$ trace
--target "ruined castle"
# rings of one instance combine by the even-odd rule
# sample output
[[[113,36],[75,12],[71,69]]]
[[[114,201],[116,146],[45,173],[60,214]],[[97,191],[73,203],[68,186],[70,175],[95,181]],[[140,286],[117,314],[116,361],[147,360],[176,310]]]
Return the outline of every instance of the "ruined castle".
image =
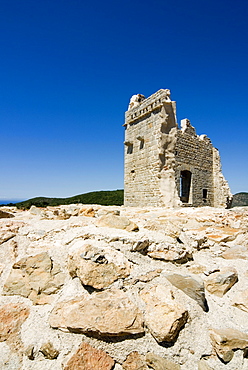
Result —
[[[135,95],[131,98],[128,110],[125,114],[125,152],[124,205],[129,206],[136,206],[141,207],[146,206],[175,207],[184,205],[201,206],[226,207],[230,205],[232,197],[228,184],[222,173],[219,153],[206,135],[198,135],[188,119],[183,119],[179,129],[176,117],[176,102],[170,100],[170,89],[161,89],[146,99],[142,94]]]

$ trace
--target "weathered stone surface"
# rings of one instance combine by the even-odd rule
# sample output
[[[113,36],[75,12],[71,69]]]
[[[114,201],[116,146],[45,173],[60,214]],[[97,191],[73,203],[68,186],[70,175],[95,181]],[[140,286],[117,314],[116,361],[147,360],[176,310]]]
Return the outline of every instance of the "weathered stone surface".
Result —
[[[136,351],[132,351],[127,357],[122,366],[124,370],[148,370],[148,368],[146,364],[145,356],[143,356]]]
[[[209,366],[206,360],[202,358],[198,363],[198,370],[213,370],[212,367]]]
[[[27,318],[29,315],[29,308],[27,307],[23,304],[22,305],[18,304],[5,304],[7,305],[0,306],[0,341],[4,341],[8,339],[11,335],[18,333],[19,330],[22,324]]]
[[[166,358],[164,358],[151,352],[148,352],[146,356],[146,361],[149,366],[150,367],[155,370],[180,370],[180,365],[177,364],[173,361]]]
[[[92,346],[85,342],[83,342],[80,346],[77,351],[70,359],[65,366],[64,370],[111,370],[114,365],[114,360],[105,352],[101,350],[93,348]]]
[[[55,293],[60,289],[64,282],[65,276],[57,265],[54,265],[51,259],[47,253],[40,253],[40,254],[22,259],[13,265],[9,276],[4,286],[4,295],[19,295],[30,298],[35,304],[40,304],[49,303],[50,301],[49,295]]]
[[[192,259],[192,253],[189,252],[184,249],[178,250],[173,249],[167,250],[169,249],[165,249],[163,250],[149,251],[148,254],[151,257],[155,259],[160,259],[166,261],[174,262],[179,263],[185,263]]]
[[[104,215],[98,218],[95,224],[100,227],[107,227],[121,229],[128,231],[137,231],[139,230],[138,226],[127,218],[122,216],[118,216],[113,214],[106,214],[108,215]]]
[[[175,235],[173,238],[173,236],[165,235],[163,243],[153,243],[149,245],[147,253],[149,256],[155,259],[159,259],[172,262],[179,263],[185,263],[192,259],[192,253],[190,244],[189,240],[185,238],[184,242]]]
[[[248,258],[248,248],[244,246],[236,245],[238,246],[235,246],[231,247],[221,254],[221,258],[222,257],[225,259],[243,259],[247,260]]]
[[[146,274],[145,275],[141,275],[137,278],[138,280],[139,281],[144,282],[148,282],[152,280],[160,275],[162,271],[162,269],[155,269],[157,270],[150,271]]]
[[[82,207],[80,210],[80,214],[83,214],[83,216],[90,217],[95,217],[96,213],[95,209],[92,207]]]
[[[97,217],[99,217],[109,214],[111,214],[119,216],[120,214],[120,210],[116,209],[108,208],[101,208],[103,209],[99,209],[97,212]]]
[[[225,363],[230,362],[234,355],[233,350],[240,349],[244,349],[248,347],[248,334],[242,332],[238,330],[230,328],[224,329],[210,329],[210,337],[214,348],[217,354]]]
[[[211,294],[214,294],[219,297],[223,297],[224,294],[238,281],[238,277],[237,272],[235,269],[231,269],[225,268],[227,269],[222,269],[221,271],[210,274],[204,281],[205,287]]]
[[[125,206],[147,207],[145,206],[176,207],[182,203],[191,204],[195,206],[206,206],[227,207],[232,199],[232,195],[227,182],[222,174],[219,153],[206,135],[198,135],[188,119],[183,119],[179,129],[176,117],[176,102],[170,100],[170,89],[161,89],[142,101],[139,94],[134,96],[125,115],[125,155],[124,202]]]
[[[0,218],[13,218],[14,216],[14,215],[8,212],[1,210],[0,211]]]
[[[0,342],[5,341],[18,342],[18,334],[22,324],[28,318],[30,311],[28,307],[23,304],[15,304],[11,303],[0,306]]]
[[[234,297],[232,301],[232,305],[246,312],[248,312],[248,290],[246,289],[241,292],[237,293]]]
[[[224,358],[233,357],[230,363],[225,364],[212,347],[208,331],[210,327],[217,328],[231,327],[248,334],[246,321],[248,316],[246,297],[248,270],[244,259],[227,260],[220,258],[220,254],[234,244],[248,248],[247,237],[248,207],[241,210],[228,210],[206,207],[199,208],[187,207],[177,209],[159,208],[110,207],[110,210],[117,209],[130,220],[134,220],[140,228],[138,234],[112,228],[97,228],[94,224],[97,218],[85,217],[82,212],[78,217],[73,216],[66,220],[61,220],[54,214],[55,210],[49,209],[53,218],[45,219],[32,215],[27,211],[15,211],[15,218],[1,219],[0,230],[12,231],[13,237],[0,246],[1,294],[10,271],[24,274],[16,277],[16,283],[25,292],[26,286],[22,280],[25,275],[28,280],[41,268],[45,273],[39,277],[42,282],[47,272],[59,265],[66,276],[63,287],[54,295],[39,294],[39,300],[53,297],[48,305],[41,306],[33,305],[29,299],[21,295],[2,296],[0,307],[8,303],[29,306],[30,313],[15,334],[7,335],[8,339],[0,342],[0,368],[4,370],[55,370],[64,368],[83,340],[98,349],[105,350],[116,362],[110,370],[127,370],[123,367],[136,367],[145,366],[145,370],[154,369],[156,362],[144,363],[145,355],[149,352],[180,365],[183,370],[195,370],[199,367],[207,370],[245,370],[248,365],[248,346],[243,349],[226,349]],[[150,327],[146,323],[140,327],[143,332],[132,334],[119,334],[119,330],[123,331],[132,326],[135,319],[134,311],[138,307],[144,318],[149,305],[141,297],[141,289],[151,290],[154,285],[171,288],[173,304],[188,310],[190,317],[174,342],[159,342],[152,336]],[[97,288],[82,286],[79,277],[70,278],[68,267],[68,255],[75,256],[82,246],[87,244],[97,248],[91,253],[91,247],[80,259],[99,265],[125,265],[124,255],[132,265],[129,277],[117,279],[112,285],[105,286],[103,294],[114,289],[119,294],[111,309],[112,297],[98,296]],[[166,275],[178,274],[182,276],[189,275],[201,283],[200,277],[212,276],[226,267],[236,269],[240,281],[221,299],[204,289],[211,305],[208,314],[204,313],[195,301],[174,286],[166,279]],[[195,260],[182,265],[169,263],[147,256],[147,249],[153,246],[169,242],[175,246],[192,251]],[[171,319],[164,306],[163,296],[168,306],[171,294],[158,294],[158,299],[150,298],[151,321],[157,320],[158,331],[164,329],[164,322]],[[217,226],[223,225],[239,228],[243,228],[233,242],[217,243],[207,239],[207,235],[214,235]],[[45,259],[28,267],[21,257],[34,256],[45,251],[52,259],[52,263]],[[60,314],[61,330],[52,328],[48,325],[51,312],[58,307],[58,301],[61,306]],[[59,351],[58,357],[51,360],[45,349],[43,354],[40,349],[49,341],[53,344],[54,350]],[[76,326],[85,316],[90,324],[84,327],[84,332]],[[159,223],[161,227],[157,230],[144,228],[147,223]],[[123,306],[123,295],[133,302],[131,307]],[[108,207],[79,205],[79,209],[83,207],[97,210]],[[98,297],[98,309],[93,310],[91,300]],[[68,301],[79,301],[80,296],[83,303],[67,304]],[[109,247],[113,253],[111,261],[107,252]],[[197,246],[186,238],[185,235],[197,242]],[[134,350],[138,352],[137,358],[130,355]],[[38,289],[37,277],[32,286]],[[92,364],[92,370],[97,369],[97,365]],[[103,331],[108,334],[100,334],[104,324]],[[16,268],[11,268],[16,260]],[[73,213],[73,206],[68,212]],[[120,322],[124,329],[118,327]],[[114,324],[117,329],[112,331]],[[104,275],[98,281],[104,280]],[[130,320],[126,320],[129,314]]]
[[[207,312],[208,310],[208,305],[205,296],[204,284],[198,280],[195,279],[190,276],[186,275],[172,274],[171,275],[167,275],[166,277],[170,282],[170,283],[176,287],[181,290],[191,298],[195,300],[202,308],[203,310]]]
[[[87,243],[82,245],[79,241],[79,246],[81,245],[73,254],[69,256],[68,263],[68,268],[72,277],[78,276],[83,285],[90,286],[96,289],[102,289],[107,287],[118,279],[127,277],[130,273],[131,265],[121,252],[117,251],[106,245],[96,243],[92,244]]]
[[[72,300],[58,303],[53,310],[50,317],[50,325],[55,328],[65,329],[85,333],[95,333],[101,336],[114,336],[118,335],[121,336],[131,334],[144,333],[143,322],[143,316],[135,304],[128,298],[127,294],[120,290],[108,290],[83,297],[76,298]]]
[[[189,265],[188,269],[191,273],[198,274],[202,273],[206,270],[206,266],[194,264],[190,266]]]
[[[188,316],[188,311],[182,307],[175,301],[171,291],[169,288],[162,285],[156,285],[145,289],[140,292],[141,298],[145,301],[146,305],[145,314],[145,322],[151,333],[158,342],[174,342],[183,326],[187,322]]]
[[[40,351],[44,356],[44,357],[48,359],[53,360],[57,358],[59,354],[59,351],[56,349],[54,347],[52,343],[48,341],[41,346]]]
[[[5,242],[14,237],[15,237],[20,227],[25,223],[12,221],[6,221],[2,220],[0,226],[0,245]]]

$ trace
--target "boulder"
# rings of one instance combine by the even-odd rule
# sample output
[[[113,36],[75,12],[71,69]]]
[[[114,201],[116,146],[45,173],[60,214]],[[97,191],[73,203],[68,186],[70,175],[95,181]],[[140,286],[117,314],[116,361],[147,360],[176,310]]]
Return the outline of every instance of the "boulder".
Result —
[[[188,262],[188,261],[193,259],[192,254],[191,250],[190,252],[190,247],[185,245],[183,242],[177,242],[177,239],[174,238],[169,236],[166,236],[165,241],[161,243],[156,244],[156,243],[151,244],[148,248],[148,252],[147,253],[149,257],[156,259],[178,263],[180,264]]]
[[[156,285],[151,287],[147,287],[139,293],[142,299],[143,299],[146,305],[145,312],[145,322],[149,330],[154,337],[158,342],[174,342],[176,339],[180,331],[183,327],[187,321],[188,317],[188,311],[178,304],[175,300],[172,292],[168,287],[161,285]]]
[[[138,231],[139,229],[137,225],[131,221],[126,217],[116,215],[112,214],[106,214],[108,215],[104,215],[98,218],[95,224],[96,226],[101,227],[105,227],[121,229],[128,231]]]
[[[81,241],[76,243],[80,246],[69,256],[68,263],[68,268],[71,276],[74,277],[78,276],[83,285],[90,286],[96,289],[102,289],[107,287],[118,279],[127,277],[130,273],[131,264],[122,253],[110,247],[106,244],[93,242],[94,244],[86,243],[82,245]]]
[[[50,302],[50,295],[57,292],[62,286],[64,282],[65,276],[61,271],[58,265],[54,264],[48,254],[44,252],[34,256],[23,258],[13,265],[9,276],[4,285],[4,295],[20,295],[28,298],[32,300],[34,304],[44,304]]]
[[[64,369],[65,370],[110,370],[113,368],[115,361],[105,352],[101,350],[97,349],[93,347],[89,344],[84,341],[80,346],[77,351],[70,359],[65,366]]]
[[[151,368],[155,370],[180,370],[181,367],[173,361],[169,359],[165,358],[162,357],[151,352],[148,352],[146,356],[146,361],[149,366],[149,368]]]
[[[205,293],[203,281],[199,279],[197,280],[188,275],[170,274],[172,275],[167,275],[166,277],[170,282],[173,285],[184,292],[188,296],[196,301],[204,311],[208,312],[208,305],[205,297]]]
[[[233,357],[234,353],[233,351],[239,349],[243,350],[248,347],[248,334],[242,332],[238,330],[230,328],[224,329],[210,329],[210,338],[214,349],[217,354],[222,360],[222,361],[226,363],[230,362]]]
[[[50,325],[54,328],[58,328],[63,330],[74,331],[82,333],[94,333],[100,336],[122,336],[132,334],[144,333],[144,321],[143,316],[136,305],[131,301],[126,293],[120,290],[108,290],[90,295],[86,295],[71,300],[58,303],[53,310],[50,316]]]
[[[235,269],[231,269],[225,268],[227,269],[222,269],[221,271],[210,274],[204,281],[205,287],[210,293],[215,295],[219,297],[223,297],[223,296],[238,280],[238,275],[236,270]]]

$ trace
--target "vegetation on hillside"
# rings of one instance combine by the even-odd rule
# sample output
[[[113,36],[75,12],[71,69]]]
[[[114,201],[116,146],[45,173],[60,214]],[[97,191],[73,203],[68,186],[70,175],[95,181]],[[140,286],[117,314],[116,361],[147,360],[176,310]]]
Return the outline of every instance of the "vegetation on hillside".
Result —
[[[246,192],[242,192],[238,193],[233,196],[232,207],[243,206],[248,206],[248,193]]]
[[[116,190],[112,191],[101,191],[91,192],[67,198],[60,198],[38,197],[34,198],[14,204],[20,209],[29,209],[33,205],[40,207],[55,206],[62,205],[75,204],[79,203],[86,204],[112,205],[123,205],[124,199],[124,190]]]
[[[60,198],[38,197],[34,198],[24,201],[16,203],[10,203],[6,206],[16,206],[20,209],[29,209],[33,205],[40,207],[55,206],[62,205],[75,204],[79,203],[86,204],[112,205],[123,205],[124,201],[124,190],[116,190],[112,191],[101,191],[91,192],[67,198]],[[232,207],[243,206],[248,206],[248,192],[241,192],[233,195]],[[1,206],[5,205],[0,205]]]

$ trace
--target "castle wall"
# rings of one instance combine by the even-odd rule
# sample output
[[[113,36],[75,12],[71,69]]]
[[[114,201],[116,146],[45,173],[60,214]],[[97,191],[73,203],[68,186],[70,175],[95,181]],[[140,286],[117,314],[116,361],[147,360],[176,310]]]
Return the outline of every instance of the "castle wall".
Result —
[[[175,148],[175,171],[176,183],[179,196],[180,196],[180,179],[182,171],[186,170],[191,172],[191,181],[189,201],[188,203],[197,206],[214,206],[213,170],[213,147],[210,140],[206,136],[201,137],[197,136],[193,127],[190,125],[186,131],[178,130],[177,136],[177,140]]]
[[[165,156],[170,163],[171,159],[170,151],[174,157],[173,151],[174,145],[171,144],[175,135],[176,122],[175,117],[175,103],[170,101],[166,90],[160,90],[138,106],[126,112],[125,133],[125,174],[124,178],[125,186],[125,197],[124,202],[126,206],[164,206],[165,204],[163,197],[163,193],[174,201],[175,197],[170,195],[175,192],[171,187],[175,188],[174,172],[169,192],[166,186],[168,182],[164,181],[166,176],[161,174],[161,170],[165,164]]]
[[[232,196],[227,182],[222,174],[218,151],[213,147],[209,138],[204,135],[198,136],[187,118],[181,121],[181,129],[178,128],[176,117],[176,103],[170,100],[170,91],[161,89],[146,99],[143,95],[139,94],[132,97],[125,118],[125,148],[124,205],[129,206],[158,206],[175,207],[183,205],[226,207],[231,200]]]

